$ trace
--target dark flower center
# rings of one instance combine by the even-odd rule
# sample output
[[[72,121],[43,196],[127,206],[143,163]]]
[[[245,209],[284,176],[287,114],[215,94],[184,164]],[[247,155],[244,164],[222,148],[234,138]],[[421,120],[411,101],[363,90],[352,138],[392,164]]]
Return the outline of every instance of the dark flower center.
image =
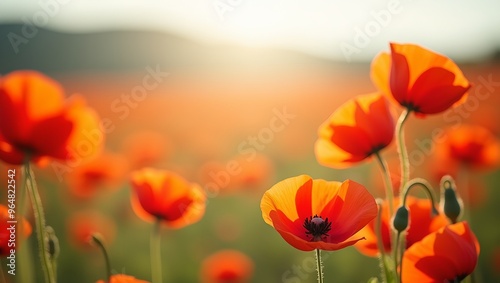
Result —
[[[321,218],[321,216],[315,215],[313,216],[305,219],[303,226],[306,230],[305,234],[311,237],[310,241],[320,241],[321,239],[329,235],[327,234],[331,229],[331,222],[328,221],[328,218],[324,219]]]

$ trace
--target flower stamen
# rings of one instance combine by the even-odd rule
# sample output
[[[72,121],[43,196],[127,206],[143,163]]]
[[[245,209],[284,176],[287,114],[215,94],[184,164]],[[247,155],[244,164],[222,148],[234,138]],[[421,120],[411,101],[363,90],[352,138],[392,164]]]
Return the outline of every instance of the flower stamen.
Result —
[[[323,240],[321,239],[325,237],[330,235],[326,234],[331,230],[331,222],[328,221],[328,218],[324,219],[317,215],[315,215],[305,219],[303,226],[307,231],[306,230],[305,234],[312,237],[310,241],[316,242],[317,241]]]

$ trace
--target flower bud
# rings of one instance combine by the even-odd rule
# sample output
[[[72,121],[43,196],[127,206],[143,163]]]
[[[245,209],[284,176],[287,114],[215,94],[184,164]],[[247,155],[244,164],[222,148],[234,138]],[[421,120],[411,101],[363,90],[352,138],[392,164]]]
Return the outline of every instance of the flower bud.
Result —
[[[409,211],[406,206],[402,206],[397,209],[397,210],[393,219],[393,228],[400,233],[404,231],[408,228],[409,224]]]
[[[441,189],[442,193],[441,200],[441,206],[444,213],[450,221],[452,223],[457,223],[458,219],[462,212],[462,208],[463,204],[462,201],[456,192],[454,180],[449,176],[444,176],[441,181]]]

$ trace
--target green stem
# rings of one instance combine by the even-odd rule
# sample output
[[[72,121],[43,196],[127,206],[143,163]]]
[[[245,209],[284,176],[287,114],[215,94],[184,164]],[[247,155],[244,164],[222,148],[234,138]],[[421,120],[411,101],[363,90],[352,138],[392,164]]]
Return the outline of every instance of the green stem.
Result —
[[[24,167],[25,167],[25,182],[27,190],[31,200],[35,223],[38,245],[39,254],[46,283],[56,283],[55,277],[47,251],[46,235],[45,226],[45,220],[43,208],[41,200],[37,188],[36,183],[33,176],[29,162],[27,162]]]
[[[399,280],[400,283],[401,281],[401,273],[402,272],[398,271],[398,261],[400,258],[399,254],[400,240],[401,232],[397,232],[395,239],[395,243],[393,248],[393,252],[394,270],[397,276],[394,278],[398,278]]]
[[[415,186],[420,185],[424,190],[428,196],[430,201],[431,201],[431,207],[432,213],[436,215],[439,214],[439,213],[435,206],[435,199],[431,185],[425,179],[419,178],[413,178],[407,185],[404,190],[402,194],[402,206],[405,206],[407,197],[409,194],[410,190],[414,188]]]
[[[322,283],[324,282],[323,269],[321,257],[321,251],[320,249],[316,249],[316,255],[317,265],[318,283]]]
[[[386,198],[389,204],[389,220],[393,215],[394,211],[394,207],[393,201],[394,197],[393,192],[393,188],[390,173],[386,162],[381,156],[379,152],[376,152],[375,155],[377,159],[381,169],[385,184],[385,191]]]
[[[26,239],[25,239],[19,249],[19,255],[18,259],[19,263],[19,282],[33,282],[33,263],[29,254],[31,250],[30,247],[30,242]],[[22,239],[24,234],[24,226],[25,218],[26,196],[26,190],[25,192],[27,186],[26,182],[26,178],[20,178],[21,185],[20,190],[16,190],[16,193],[18,193],[19,199],[19,208],[17,212],[18,223],[20,223],[17,233]],[[29,159],[28,155],[25,159],[24,164],[29,164]],[[23,175],[23,168],[21,167],[15,172],[20,171]]]
[[[389,278],[391,278],[389,269],[387,267],[385,249],[382,238],[382,229],[381,231],[382,223],[382,215],[381,217],[382,209],[382,202],[379,198],[378,200],[377,198],[378,212],[376,220],[375,232],[377,236],[377,245],[380,255],[379,261],[382,269],[384,278],[383,277],[383,282],[388,282]]]
[[[4,264],[3,263],[0,257],[0,265],[1,263],[0,270],[0,277],[3,281],[1,282],[7,282],[3,269]]]
[[[401,191],[405,186],[409,179],[409,167],[410,167],[407,149],[406,146],[404,136],[403,126],[405,122],[409,116],[412,111],[406,108],[401,114],[398,120],[396,125],[397,143],[400,162],[401,170],[401,181],[399,191],[401,196]]]
[[[161,223],[160,219],[157,219],[151,232],[150,245],[151,266],[152,272],[152,283],[162,283],[162,275],[161,252],[161,235],[160,233]]]
[[[97,233],[95,233],[90,237],[92,238],[92,242],[96,244],[100,249],[103,254],[104,260],[105,258],[106,270],[107,279],[106,281],[107,283],[111,282],[111,277],[112,275],[111,270],[111,266],[109,256],[106,249],[101,235]]]

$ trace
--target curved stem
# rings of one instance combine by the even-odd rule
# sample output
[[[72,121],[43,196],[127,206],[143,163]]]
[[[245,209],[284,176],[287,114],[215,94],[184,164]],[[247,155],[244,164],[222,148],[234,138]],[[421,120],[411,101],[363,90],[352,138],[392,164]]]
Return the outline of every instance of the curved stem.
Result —
[[[410,167],[409,161],[408,154],[404,138],[403,126],[405,122],[409,116],[412,111],[406,108],[401,114],[397,122],[396,127],[397,143],[400,162],[401,172],[401,181],[399,191],[401,196],[401,192],[405,186],[409,179],[409,165]]]
[[[46,235],[45,224],[45,218],[42,203],[37,188],[36,183],[32,174],[30,164],[29,162],[25,164],[25,182],[28,193],[31,199],[36,229],[38,245],[39,254],[45,279],[45,282],[52,283],[56,283],[55,277],[51,263],[47,251]]]
[[[424,190],[428,196],[431,202],[431,207],[433,215],[434,214],[439,214],[439,213],[435,206],[435,198],[433,193],[432,192],[432,188],[430,184],[424,179],[420,178],[415,178],[408,183],[403,192],[402,197],[402,206],[405,206],[407,197],[411,189],[418,185],[420,185]]]
[[[381,169],[383,177],[384,177],[385,188],[385,192],[386,198],[389,204],[389,220],[393,215],[394,211],[393,202],[394,197],[393,194],[393,188],[390,173],[386,162],[381,156],[379,152],[376,152],[375,155],[377,159]]]
[[[316,249],[316,253],[317,267],[318,279],[318,283],[323,283],[324,281],[323,271],[322,268],[323,268],[322,264],[321,255],[321,251],[320,249]]]
[[[99,247],[103,254],[103,256],[105,260],[106,268],[106,272],[107,278],[106,282],[109,283],[111,282],[111,277],[112,275],[111,270],[111,266],[109,256],[106,249],[102,239],[102,235],[96,233],[92,235],[92,241]]]
[[[157,219],[151,232],[150,245],[151,266],[152,272],[152,283],[162,283],[161,254],[161,237],[160,233],[161,223],[160,219]]]

